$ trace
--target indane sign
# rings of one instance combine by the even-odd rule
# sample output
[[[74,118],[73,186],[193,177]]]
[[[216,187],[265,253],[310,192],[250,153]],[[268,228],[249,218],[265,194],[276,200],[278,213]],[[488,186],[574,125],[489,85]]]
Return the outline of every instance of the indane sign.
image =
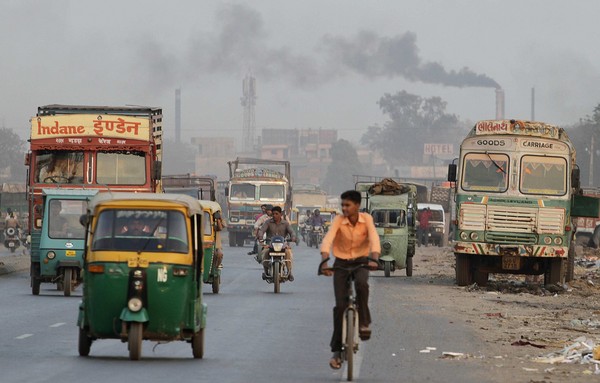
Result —
[[[439,144],[427,143],[425,144],[424,145],[424,154],[429,155],[438,155],[443,154],[443,155],[447,154],[450,155],[454,153],[454,148],[453,144]]]
[[[144,140],[148,140],[150,136],[149,120],[144,118],[140,118],[128,116],[112,115],[79,114],[75,115],[45,116],[31,118],[31,139],[40,139],[62,137],[95,137],[126,138]]]

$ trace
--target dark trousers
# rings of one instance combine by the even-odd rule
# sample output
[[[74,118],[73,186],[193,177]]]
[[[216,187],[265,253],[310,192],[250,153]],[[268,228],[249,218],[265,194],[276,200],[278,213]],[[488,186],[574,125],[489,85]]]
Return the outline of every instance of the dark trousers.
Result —
[[[333,310],[334,329],[330,345],[333,352],[341,351],[342,347],[342,329],[344,312],[348,305],[348,279],[350,272],[336,269],[333,276],[333,280],[336,305]],[[358,312],[360,326],[367,326],[372,322],[368,305],[369,291],[368,276],[369,278],[369,270],[365,268],[359,268],[354,273],[354,285],[356,297],[356,304]],[[345,268],[353,267],[359,264],[364,264],[368,263],[367,258],[360,258],[356,260],[349,261],[335,258],[334,266]]]
[[[429,240],[430,228],[421,228],[419,227],[417,231],[418,238],[417,239],[420,245],[428,246],[429,242]]]

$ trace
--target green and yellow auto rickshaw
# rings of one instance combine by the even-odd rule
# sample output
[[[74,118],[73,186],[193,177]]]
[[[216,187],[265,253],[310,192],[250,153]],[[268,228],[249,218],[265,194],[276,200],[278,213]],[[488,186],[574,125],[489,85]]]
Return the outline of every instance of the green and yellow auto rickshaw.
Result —
[[[92,343],[98,339],[118,339],[128,343],[130,360],[141,359],[142,340],[163,341],[181,340],[191,343],[194,358],[202,358],[204,350],[204,334],[207,307],[202,301],[203,221],[204,210],[200,202],[192,197],[176,194],[100,193],[90,201],[87,215],[81,216],[81,222],[87,225],[83,298],[80,308],[78,321],[79,333],[79,355],[88,356]]]
[[[204,214],[204,223],[203,242],[204,250],[203,273],[203,282],[212,285],[212,292],[218,294],[220,289],[222,264],[221,264],[223,256],[222,249],[221,233],[222,227],[222,215],[221,207],[217,202],[202,200],[200,202],[203,208]]]
[[[385,180],[381,182],[388,187],[383,189],[374,186],[381,185],[381,183],[376,184],[370,183],[357,183],[357,190],[361,191],[365,197],[365,210],[372,215],[375,226],[380,238],[381,246],[380,267],[384,272],[385,277],[390,277],[391,273],[397,269],[406,269],[406,276],[412,276],[413,270],[413,257],[415,253],[416,239],[417,190],[413,184],[399,184],[392,180]]]

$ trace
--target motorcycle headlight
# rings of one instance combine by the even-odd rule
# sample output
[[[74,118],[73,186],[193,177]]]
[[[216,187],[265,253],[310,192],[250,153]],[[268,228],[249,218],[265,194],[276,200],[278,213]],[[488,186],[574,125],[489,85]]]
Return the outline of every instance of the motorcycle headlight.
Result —
[[[56,255],[55,252],[51,251],[50,250],[47,254],[47,258],[51,260],[55,258]]]
[[[142,308],[142,301],[138,298],[134,298],[136,297],[132,298],[128,301],[128,309],[133,312],[137,312],[141,310]]]
[[[281,252],[283,248],[284,244],[282,243],[273,243],[273,250],[276,252]]]

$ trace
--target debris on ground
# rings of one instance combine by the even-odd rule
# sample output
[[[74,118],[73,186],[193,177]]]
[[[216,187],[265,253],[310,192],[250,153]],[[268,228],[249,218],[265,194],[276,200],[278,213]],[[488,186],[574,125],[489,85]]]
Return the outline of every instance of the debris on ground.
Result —
[[[529,341],[524,339],[521,339],[510,344],[513,346],[531,346],[537,348],[543,349],[547,347],[544,345],[533,343]]]
[[[559,364],[563,363],[572,364],[591,364],[592,366],[590,370],[595,374],[600,374],[600,346],[596,345],[596,341],[583,336],[574,340],[574,342],[560,350],[532,359],[538,363],[555,364]]]

